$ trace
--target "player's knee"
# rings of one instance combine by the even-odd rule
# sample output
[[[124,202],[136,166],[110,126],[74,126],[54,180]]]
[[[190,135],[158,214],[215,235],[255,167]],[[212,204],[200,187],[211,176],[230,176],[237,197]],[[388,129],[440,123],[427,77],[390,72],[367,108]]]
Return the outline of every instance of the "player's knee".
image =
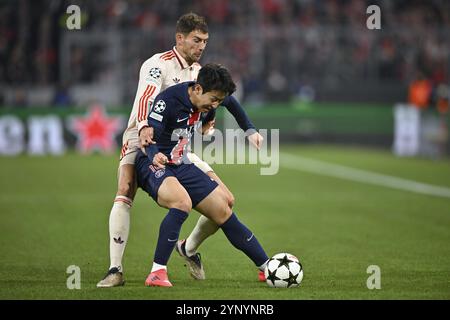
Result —
[[[225,221],[224,222],[229,219],[229,218],[232,214],[232,210],[228,205],[226,208],[225,206],[224,212],[224,216],[223,216]]]
[[[187,213],[189,213],[190,212],[192,208],[192,204],[191,200],[187,197],[185,198],[184,198],[172,203],[170,207],[173,208],[175,208],[183,211]]]
[[[219,201],[218,199],[218,208],[216,212],[215,221],[218,225],[220,225],[224,223],[228,220],[232,213],[232,211],[228,201],[229,198],[225,192],[222,192],[220,199]]]
[[[233,207],[235,203],[235,199],[233,194],[225,187],[220,187],[223,197],[224,196],[228,206],[231,208]]]
[[[226,200],[228,205],[230,209],[234,206],[235,202],[235,200],[234,196],[231,192],[227,192],[226,196]]]
[[[224,204],[221,209],[220,211],[219,209],[217,216],[216,215],[216,220],[215,222],[219,225],[221,225],[227,221],[230,217],[232,213],[232,211],[230,207],[226,204]]]

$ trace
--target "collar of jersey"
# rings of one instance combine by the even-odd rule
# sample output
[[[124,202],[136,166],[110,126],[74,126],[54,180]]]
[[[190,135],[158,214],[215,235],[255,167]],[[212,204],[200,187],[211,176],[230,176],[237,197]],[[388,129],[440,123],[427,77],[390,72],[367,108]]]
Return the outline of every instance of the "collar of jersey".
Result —
[[[175,45],[172,50],[174,53],[176,58],[181,66],[182,69],[185,69],[190,67],[186,61],[176,49]]]

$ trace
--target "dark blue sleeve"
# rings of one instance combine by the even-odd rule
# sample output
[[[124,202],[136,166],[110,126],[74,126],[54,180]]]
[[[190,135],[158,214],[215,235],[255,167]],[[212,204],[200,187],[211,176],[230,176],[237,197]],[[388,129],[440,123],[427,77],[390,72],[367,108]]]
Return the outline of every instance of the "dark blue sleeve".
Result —
[[[237,122],[240,128],[246,131],[250,129],[256,130],[255,126],[252,123],[243,109],[239,102],[232,96],[227,96],[222,103],[233,116]]]
[[[147,119],[149,127],[152,127],[154,131],[153,134],[153,140],[157,143],[149,145],[145,149],[149,160],[153,162],[154,156],[159,152],[158,143],[166,127],[167,122],[170,115],[170,110],[171,108],[167,106],[167,102],[165,102],[159,95],[155,98],[154,103],[157,104],[161,101],[166,105],[162,111],[157,112],[156,109],[161,110],[161,107],[157,108],[153,107],[149,114]]]

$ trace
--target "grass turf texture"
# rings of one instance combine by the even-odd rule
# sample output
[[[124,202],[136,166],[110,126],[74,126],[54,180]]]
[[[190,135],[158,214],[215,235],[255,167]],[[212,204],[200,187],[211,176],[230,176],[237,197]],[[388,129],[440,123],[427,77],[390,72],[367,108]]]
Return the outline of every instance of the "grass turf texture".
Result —
[[[160,222],[168,210],[160,208],[142,191],[138,191],[131,217],[131,230],[124,261],[126,286],[118,288],[98,290],[95,286],[109,267],[109,246],[108,225],[109,213],[116,187],[116,156],[84,156],[69,154],[63,157],[36,157],[0,158],[1,172],[0,176],[1,238],[0,299],[339,299],[450,299],[450,199],[430,196],[334,178],[281,167],[276,176],[260,176],[258,166],[216,165],[215,170],[236,196],[235,212],[255,233],[269,255],[281,252],[289,252],[299,257],[304,267],[305,276],[300,288],[274,289],[256,281],[258,273],[249,259],[230,245],[220,230],[200,247],[206,269],[207,281],[196,281],[190,278],[181,258],[174,251],[168,266],[173,288],[144,288],[144,281],[150,269]],[[284,152],[450,188],[450,160],[437,161],[397,158],[384,151],[322,146],[306,147],[283,147]],[[81,290],[68,290],[66,267],[77,264],[81,269]],[[367,290],[368,265],[378,265],[381,269],[381,290]],[[197,221],[198,213],[192,212],[182,229],[181,238],[186,237]]]

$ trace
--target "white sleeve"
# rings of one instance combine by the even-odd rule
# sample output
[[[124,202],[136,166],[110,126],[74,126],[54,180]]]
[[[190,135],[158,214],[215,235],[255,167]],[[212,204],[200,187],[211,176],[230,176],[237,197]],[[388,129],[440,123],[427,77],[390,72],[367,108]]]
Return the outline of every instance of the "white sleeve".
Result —
[[[138,105],[136,118],[138,133],[143,127],[148,126],[147,119],[149,113],[152,108],[155,97],[158,95],[161,89],[164,70],[164,63],[159,57],[157,54],[145,62],[144,62],[140,70],[139,81],[137,96],[135,100]]]

